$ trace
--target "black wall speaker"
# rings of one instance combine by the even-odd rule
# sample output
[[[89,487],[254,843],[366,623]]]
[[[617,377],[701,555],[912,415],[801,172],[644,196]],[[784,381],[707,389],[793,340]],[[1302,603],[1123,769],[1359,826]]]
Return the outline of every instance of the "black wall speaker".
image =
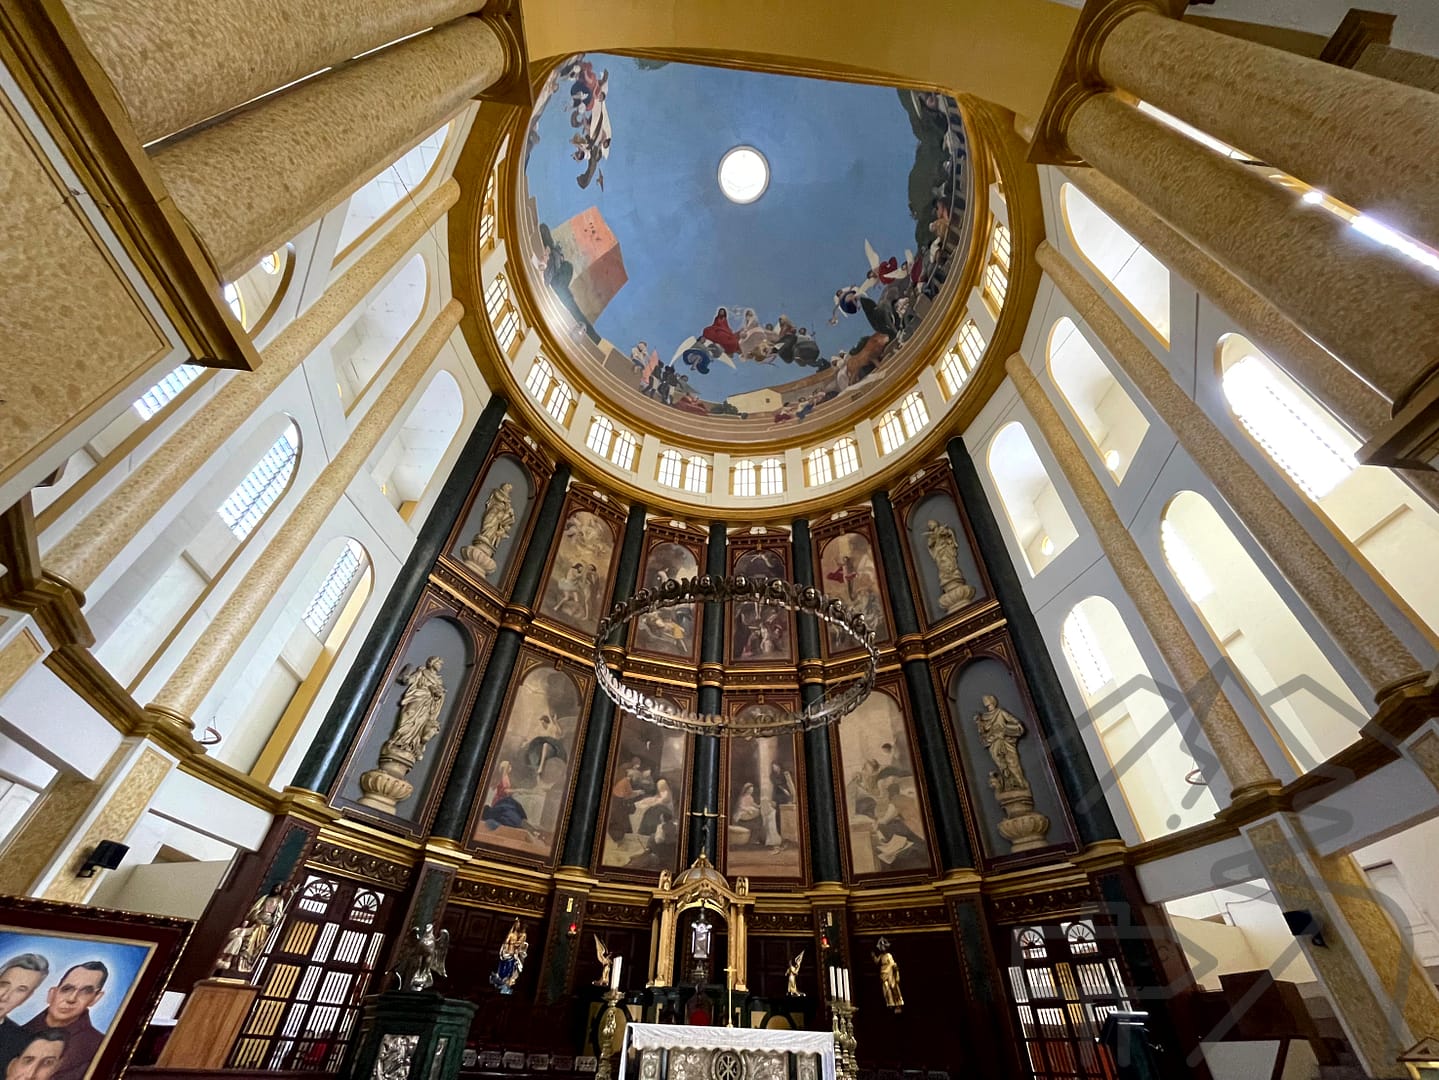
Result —
[[[129,849],[128,845],[110,840],[102,840],[95,847],[76,876],[91,877],[100,869],[113,869],[118,867]]]

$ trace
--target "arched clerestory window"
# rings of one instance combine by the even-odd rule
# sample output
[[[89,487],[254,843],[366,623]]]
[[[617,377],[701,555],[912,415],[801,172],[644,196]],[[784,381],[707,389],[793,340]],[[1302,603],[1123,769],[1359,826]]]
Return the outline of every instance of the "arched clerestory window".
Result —
[[[1012,421],[1000,429],[991,442],[988,454],[988,466],[1013,533],[1032,576],[1037,574],[1079,535],[1027,431],[1018,421]]]
[[[423,392],[390,438],[371,474],[382,493],[407,521],[422,500],[444,455],[457,436],[465,415],[464,400],[457,382],[450,372],[442,369],[437,371]]]
[[[1147,419],[1074,322],[1062,316],[1051,329],[1048,346],[1048,365],[1051,376],[1068,406],[1079,421],[1094,448],[1116,482],[1122,481],[1150,425]]]
[[[331,347],[331,355],[341,399],[347,413],[352,410],[418,323],[424,310],[428,286],[428,268],[423,256],[416,254],[407,261],[345,329]]]
[[[356,191],[348,201],[337,244],[336,263],[350,253],[361,239],[383,221],[407,206],[427,181],[443,151],[451,125],[447,124],[428,136]]]
[[[1073,184],[1065,183],[1060,190],[1060,208],[1064,223],[1077,253],[1113,290],[1159,341],[1168,347],[1171,330],[1169,270]]]

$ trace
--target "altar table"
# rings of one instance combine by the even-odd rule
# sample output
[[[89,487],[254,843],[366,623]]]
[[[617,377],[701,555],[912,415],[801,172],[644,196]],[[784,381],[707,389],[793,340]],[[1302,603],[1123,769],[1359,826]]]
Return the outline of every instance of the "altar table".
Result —
[[[625,1080],[629,1049],[639,1053],[638,1080],[836,1080],[834,1034],[820,1031],[657,1024],[631,1022],[626,1026],[620,1061],[620,1080]]]

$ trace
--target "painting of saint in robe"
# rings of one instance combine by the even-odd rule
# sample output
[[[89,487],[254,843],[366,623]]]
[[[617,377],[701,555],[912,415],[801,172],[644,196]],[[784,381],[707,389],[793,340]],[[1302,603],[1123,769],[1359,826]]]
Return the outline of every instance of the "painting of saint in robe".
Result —
[[[484,799],[475,831],[475,839],[484,844],[547,858],[552,855],[570,784],[581,703],[580,690],[571,676],[550,666],[536,665],[524,676],[516,690],[491,758],[491,765],[483,785]]]
[[[539,611],[581,631],[594,632],[602,615],[615,542],[614,532],[609,524],[595,514],[582,509],[570,514],[564,524]]]
[[[795,737],[788,735],[756,739],[736,739],[729,742],[728,797],[726,819],[726,872],[731,876],[795,878],[802,875],[800,782],[796,761]],[[752,709],[766,706],[750,705]]]
[[[890,636],[880,591],[877,565],[871,542],[866,535],[856,532],[846,532],[826,542],[821,551],[821,567],[822,587],[825,595],[839,598],[851,613],[862,613],[877,642],[884,642]],[[833,627],[827,627],[830,652],[837,652],[856,647],[856,643],[848,633]]]
[[[687,797],[686,736],[683,732],[664,729],[626,713],[620,721],[618,750],[609,780],[609,796],[601,858],[602,866],[630,870],[678,870],[682,820]]]

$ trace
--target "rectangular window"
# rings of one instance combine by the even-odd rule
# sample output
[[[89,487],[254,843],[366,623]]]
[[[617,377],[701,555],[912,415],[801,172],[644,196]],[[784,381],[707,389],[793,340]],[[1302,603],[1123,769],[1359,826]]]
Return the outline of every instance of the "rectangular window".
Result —
[[[508,356],[513,345],[518,339],[520,331],[520,322],[517,312],[512,308],[507,308],[499,322],[495,327],[495,337],[501,348]]]
[[[219,513],[237,540],[244,540],[287,487],[298,456],[298,433],[292,423],[227,498],[219,509]]]
[[[1007,275],[1004,269],[996,263],[990,263],[985,269],[983,294],[985,301],[993,316],[997,319],[1002,309],[1007,289]]]
[[[992,258],[1008,272],[1011,264],[1011,234],[1009,228],[1003,224],[996,224],[993,234],[991,249]]]
[[[760,494],[766,496],[782,494],[784,490],[784,467],[782,459],[772,458],[764,461],[761,466],[759,480]]]

